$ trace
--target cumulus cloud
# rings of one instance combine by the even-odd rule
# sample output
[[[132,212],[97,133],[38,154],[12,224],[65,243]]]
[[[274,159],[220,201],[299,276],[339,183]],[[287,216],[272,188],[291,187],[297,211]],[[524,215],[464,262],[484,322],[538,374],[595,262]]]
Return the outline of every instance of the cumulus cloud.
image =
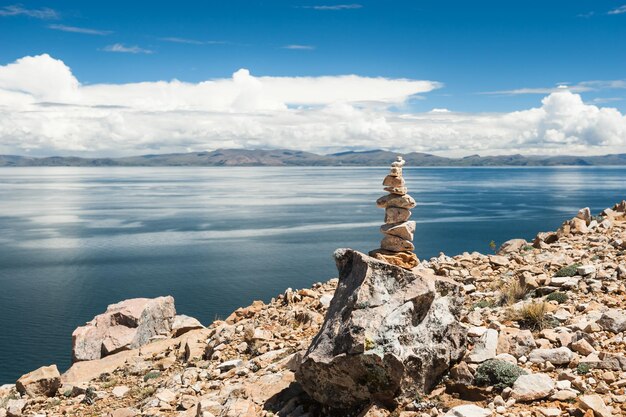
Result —
[[[623,151],[626,146],[626,117],[616,109],[585,104],[580,95],[564,90],[550,93],[534,108],[508,113],[460,113],[439,108],[425,113],[409,113],[403,104],[412,98],[441,87],[441,83],[421,80],[362,77],[354,75],[314,77],[255,77],[246,69],[237,70],[231,77],[194,83],[167,81],[120,84],[82,85],[63,62],[46,55],[21,58],[0,68],[0,153],[44,155],[67,154],[107,156],[209,150],[220,148],[290,148],[318,152],[382,148],[403,151],[437,152],[442,154],[497,153],[605,153]]]

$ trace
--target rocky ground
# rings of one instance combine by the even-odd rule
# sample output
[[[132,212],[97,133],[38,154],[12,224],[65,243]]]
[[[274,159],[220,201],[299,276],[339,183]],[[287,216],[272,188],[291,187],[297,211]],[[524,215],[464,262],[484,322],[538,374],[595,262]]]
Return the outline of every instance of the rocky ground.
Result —
[[[306,416],[310,417],[342,415],[415,417],[438,416],[564,416],[605,417],[626,415],[626,201],[594,217],[585,209],[555,232],[539,233],[533,243],[515,239],[504,244],[497,254],[466,253],[453,257],[443,255],[421,263],[418,270],[456,280],[464,293],[460,319],[467,332],[467,350],[460,361],[450,369],[428,394],[400,398],[395,404],[368,404],[365,409],[339,412],[313,401],[294,377],[314,336],[319,332],[337,285],[337,279],[295,291],[289,289],[267,304],[258,301],[205,328],[179,330],[170,337],[162,337],[137,348],[122,350],[100,359],[78,362],[62,376],[54,367],[41,368],[21,378],[16,385],[0,386],[0,416],[114,416],[199,416]]]

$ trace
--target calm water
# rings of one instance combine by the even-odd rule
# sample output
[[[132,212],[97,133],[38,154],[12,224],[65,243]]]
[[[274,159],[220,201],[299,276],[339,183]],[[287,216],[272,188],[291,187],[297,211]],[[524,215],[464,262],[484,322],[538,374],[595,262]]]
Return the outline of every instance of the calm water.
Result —
[[[374,200],[383,193],[380,184],[386,168],[167,168],[0,168],[0,383],[12,382],[24,372],[54,362],[64,369],[70,365],[72,330],[106,309],[107,305],[130,297],[174,295],[178,311],[207,323],[257,299],[268,300],[288,287],[299,288],[337,276],[331,254],[336,247],[350,247],[364,251],[377,247],[383,211],[375,207]],[[626,197],[626,168],[444,168],[408,169],[404,171],[411,194],[420,202],[413,215],[418,224],[415,242],[417,255],[425,259],[443,251],[451,255],[471,250],[488,251],[491,239],[499,243],[514,237],[532,238],[537,231],[554,229],[584,205],[596,212]]]

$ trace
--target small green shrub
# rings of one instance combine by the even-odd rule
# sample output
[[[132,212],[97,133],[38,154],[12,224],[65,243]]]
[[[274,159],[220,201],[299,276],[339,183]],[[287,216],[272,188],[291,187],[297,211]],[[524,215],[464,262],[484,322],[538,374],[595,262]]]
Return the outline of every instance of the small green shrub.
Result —
[[[568,296],[565,292],[556,292],[550,293],[546,298],[547,301],[557,301],[558,304],[562,304],[568,301]]]
[[[531,245],[525,245],[522,247],[522,251],[530,251],[534,249],[535,248]]]
[[[158,371],[149,371],[144,377],[144,382],[147,382],[148,380],[157,378],[160,376],[160,372]]]
[[[555,276],[558,277],[571,277],[576,275],[577,271],[577,268],[582,265],[578,263],[575,263],[568,266],[562,268],[556,272]]]
[[[472,310],[479,308],[487,308],[487,307],[491,308],[495,306],[495,302],[491,299],[484,299],[474,303],[472,306]]]
[[[577,373],[583,375],[587,374],[590,372],[590,368],[589,364],[585,363],[579,363],[576,370],[577,370]]]
[[[475,384],[479,386],[492,386],[499,390],[512,386],[519,376],[527,374],[524,370],[515,365],[505,361],[495,359],[491,359],[480,364],[476,370],[475,379]]]
[[[497,248],[497,246],[494,240],[492,240],[491,242],[490,240],[489,246],[491,250],[495,253]]]

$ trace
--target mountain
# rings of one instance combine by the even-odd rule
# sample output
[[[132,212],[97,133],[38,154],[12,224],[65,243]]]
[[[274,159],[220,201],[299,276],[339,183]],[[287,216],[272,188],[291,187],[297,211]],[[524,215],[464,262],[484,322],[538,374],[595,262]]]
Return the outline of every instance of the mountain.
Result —
[[[219,149],[214,151],[206,152],[163,154],[155,154],[116,158],[89,158],[56,156],[40,158],[12,155],[0,155],[0,167],[41,166],[384,166],[394,159],[398,153],[384,150],[352,151],[323,155],[308,152],[284,149],[268,150]],[[472,155],[460,158],[448,158],[425,153],[412,152],[403,154],[408,166],[423,166],[427,167],[438,166],[626,166],[626,154],[614,154],[599,156],[537,156],[511,155],[489,156]]]

